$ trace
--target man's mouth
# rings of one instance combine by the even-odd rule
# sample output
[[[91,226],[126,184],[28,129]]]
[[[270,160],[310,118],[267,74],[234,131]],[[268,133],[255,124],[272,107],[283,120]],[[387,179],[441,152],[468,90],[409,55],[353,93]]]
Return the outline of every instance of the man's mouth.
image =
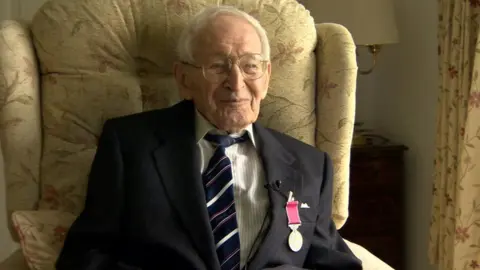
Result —
[[[245,103],[250,101],[247,99],[227,99],[225,100],[221,100],[221,102],[226,103]]]

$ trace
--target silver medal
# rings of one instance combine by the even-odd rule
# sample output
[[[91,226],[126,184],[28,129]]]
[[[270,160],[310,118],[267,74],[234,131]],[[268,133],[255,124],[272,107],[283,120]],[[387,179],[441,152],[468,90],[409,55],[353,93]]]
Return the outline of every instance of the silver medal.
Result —
[[[294,252],[298,252],[301,248],[303,244],[303,238],[301,234],[297,229],[298,229],[298,226],[294,227],[296,228],[292,228],[292,232],[290,234],[288,238],[288,242],[290,249]]]

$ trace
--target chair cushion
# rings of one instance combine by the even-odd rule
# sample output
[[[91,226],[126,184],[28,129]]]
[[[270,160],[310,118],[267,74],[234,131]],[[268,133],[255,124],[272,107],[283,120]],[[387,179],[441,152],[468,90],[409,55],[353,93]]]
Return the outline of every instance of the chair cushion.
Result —
[[[234,5],[256,17],[267,30],[272,50],[272,78],[269,94],[262,104],[260,122],[267,126],[288,134],[310,144],[315,144],[315,56],[314,51],[317,37],[314,23],[308,11],[294,0],[265,0],[259,1],[225,0],[221,1],[213,0],[79,0],[75,1],[53,0],[46,3],[32,20],[32,32],[41,68],[43,121],[44,137],[41,170],[42,196],[39,209],[56,209],[78,214],[83,207],[88,172],[96,149],[97,139],[102,125],[107,118],[165,107],[176,103],[179,99],[172,73],[172,66],[175,60],[174,48],[182,28],[192,16],[206,6],[220,4]]]
[[[15,229],[18,233],[23,254],[30,269],[35,270],[48,270],[55,269],[54,265],[58,257],[60,251],[63,245],[66,233],[76,217],[72,214],[67,212],[44,210],[42,211],[17,211],[12,214],[12,218]]]

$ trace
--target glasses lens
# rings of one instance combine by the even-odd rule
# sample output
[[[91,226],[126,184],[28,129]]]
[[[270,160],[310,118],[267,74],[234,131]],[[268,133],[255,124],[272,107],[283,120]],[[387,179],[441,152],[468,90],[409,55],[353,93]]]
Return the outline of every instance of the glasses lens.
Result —
[[[241,58],[240,57],[239,64],[238,62],[240,68],[243,72],[244,77],[247,79],[256,79],[260,78],[263,74],[265,70],[265,63],[260,55],[246,55]]]
[[[215,59],[211,61],[207,64],[203,65],[203,71],[204,77],[208,80],[212,82],[219,82],[223,80],[225,80],[230,69],[229,65],[230,65],[227,58],[223,59]]]
[[[266,63],[260,55],[255,54],[251,55],[245,55],[241,57],[238,61],[238,65],[242,72],[245,79],[249,80],[253,80],[257,79],[261,77],[265,71]],[[233,66],[231,61],[228,57],[223,59],[216,59],[211,61],[207,64],[203,65],[203,72],[204,76],[208,81],[217,83],[225,80],[229,75]]]

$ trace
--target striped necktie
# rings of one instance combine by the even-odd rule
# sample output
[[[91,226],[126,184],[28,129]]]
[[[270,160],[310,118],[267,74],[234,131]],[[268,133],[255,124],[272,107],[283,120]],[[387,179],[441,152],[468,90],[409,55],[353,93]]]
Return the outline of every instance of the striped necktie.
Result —
[[[225,148],[236,143],[244,142],[249,139],[246,132],[242,137],[235,138],[224,135],[218,135],[208,134],[203,137],[217,147],[202,177],[204,182],[207,206],[208,211],[216,248],[216,251],[222,270],[240,269],[240,243],[236,215],[234,200],[233,179],[230,159],[225,155]]]

